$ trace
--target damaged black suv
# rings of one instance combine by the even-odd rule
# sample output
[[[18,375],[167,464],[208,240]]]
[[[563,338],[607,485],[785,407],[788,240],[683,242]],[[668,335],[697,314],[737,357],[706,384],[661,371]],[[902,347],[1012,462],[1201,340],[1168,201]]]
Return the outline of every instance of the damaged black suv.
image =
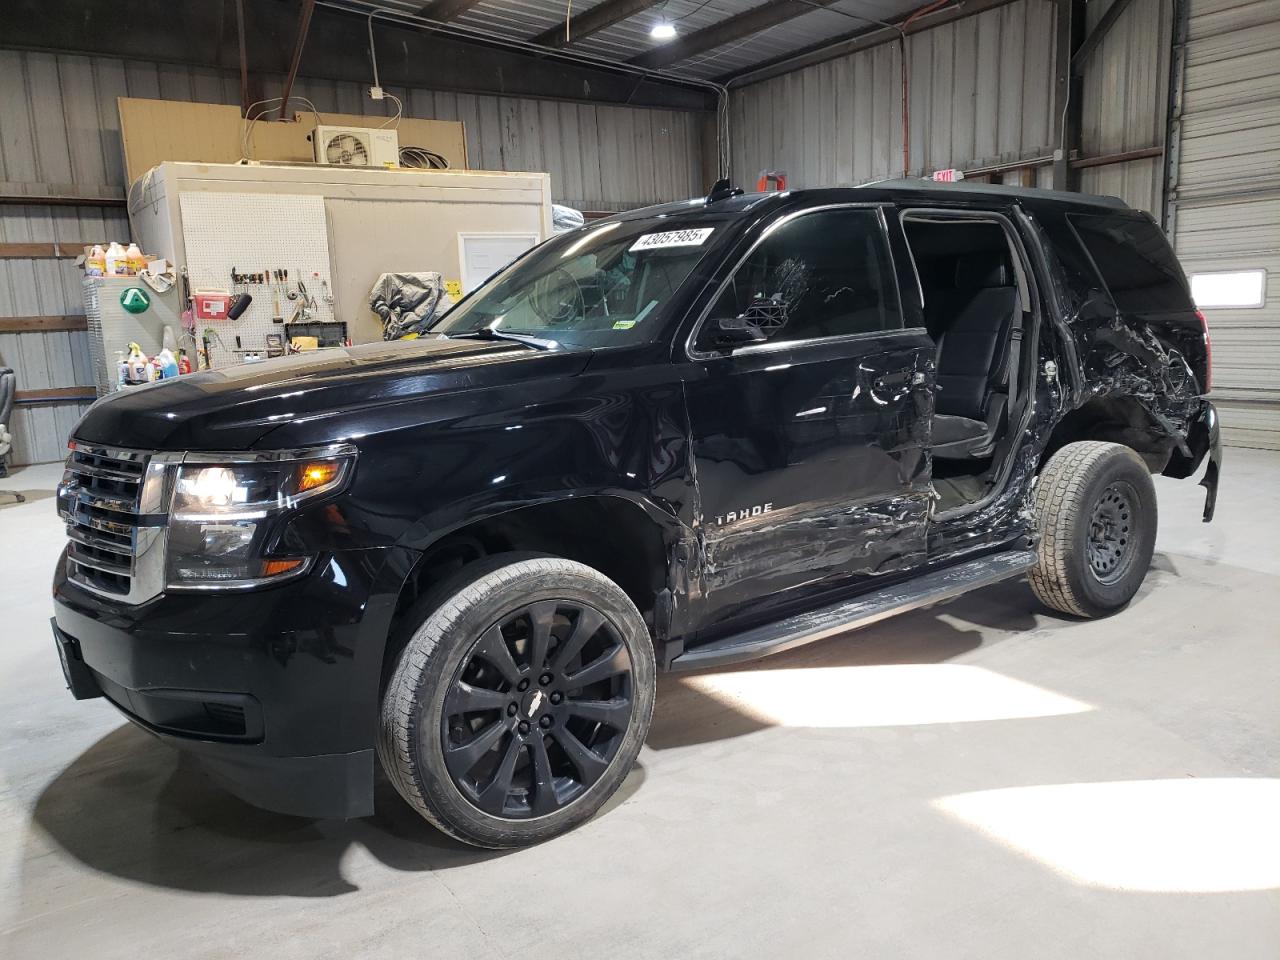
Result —
[[[627,775],[649,728],[657,673],[747,661],[1024,573],[1042,604],[1079,618],[1110,614],[1134,597],[1152,558],[1157,515],[1152,472],[1184,479],[1204,466],[1205,521],[1212,517],[1220,458],[1217,418],[1209,401],[1209,337],[1166,239],[1152,219],[1113,199],[1006,188],[906,182],[744,197],[720,184],[709,198],[623,213],[543,243],[470,294],[421,339],[335,350],[185,377],[100,400],[75,428],[58,502],[70,539],[54,578],[55,637],[73,695],[106,698],[144,729],[200,758],[211,775],[251,804],[312,817],[358,817],[372,813],[376,763],[420,814],[467,843],[501,848],[544,840],[589,819]]]

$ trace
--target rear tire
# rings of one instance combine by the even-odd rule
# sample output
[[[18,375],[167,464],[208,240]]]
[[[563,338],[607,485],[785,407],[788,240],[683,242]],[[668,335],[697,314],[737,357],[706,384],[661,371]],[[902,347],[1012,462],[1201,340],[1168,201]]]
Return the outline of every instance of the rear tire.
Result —
[[[1071,442],[1056,453],[1041,472],[1034,491],[1034,510],[1039,539],[1037,564],[1030,572],[1030,584],[1038,599],[1052,609],[1086,618],[1101,617],[1127,605],[1142,584],[1154,551],[1158,519],[1154,485],[1147,468],[1135,451],[1119,444],[1096,441]]]
[[[649,728],[655,695],[656,663],[648,632],[634,604],[614,582],[590,567],[560,558],[509,556],[481,560],[470,573],[466,567],[409,638],[383,696],[378,754],[389,779],[406,801],[439,829],[469,844],[493,849],[538,843],[576,827],[594,815],[622,783],[632,767]]]

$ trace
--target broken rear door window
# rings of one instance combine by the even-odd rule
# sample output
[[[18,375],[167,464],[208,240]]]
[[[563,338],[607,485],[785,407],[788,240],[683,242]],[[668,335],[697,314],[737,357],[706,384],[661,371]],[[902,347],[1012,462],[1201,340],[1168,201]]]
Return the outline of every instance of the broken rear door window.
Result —
[[[1185,278],[1163,233],[1155,223],[1144,216],[1118,215],[1069,215],[1069,220],[1094,263],[1120,312],[1138,314],[1189,309],[1189,299]]]

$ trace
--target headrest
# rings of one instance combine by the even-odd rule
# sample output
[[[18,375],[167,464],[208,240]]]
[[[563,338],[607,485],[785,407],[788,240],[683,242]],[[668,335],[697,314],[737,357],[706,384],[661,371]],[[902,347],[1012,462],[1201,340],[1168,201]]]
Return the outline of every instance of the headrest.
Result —
[[[956,260],[955,287],[961,289],[974,289],[1011,286],[1012,282],[1006,256],[1002,253],[992,252],[980,252],[960,255]]]

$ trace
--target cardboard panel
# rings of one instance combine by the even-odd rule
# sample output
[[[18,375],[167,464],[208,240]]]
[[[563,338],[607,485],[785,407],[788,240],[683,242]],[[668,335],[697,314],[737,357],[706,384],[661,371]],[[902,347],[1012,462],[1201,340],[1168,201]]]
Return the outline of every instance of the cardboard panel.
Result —
[[[164,161],[180,161],[233,163],[240,159],[241,116],[237,106],[119,97],[118,102],[127,181],[131,185],[148,170]]]
[[[121,97],[118,101],[127,178],[130,184],[164,160],[212,163],[234,163],[242,158],[242,141],[246,126],[237,106]],[[248,158],[266,162],[310,162],[314,156],[308,136],[317,124],[315,115],[304,111],[287,121],[261,120],[253,122],[248,141]],[[461,121],[402,118],[397,128],[400,146],[420,146],[440,154],[456,169],[467,169],[465,129]],[[326,125],[372,128],[385,124],[385,118],[326,113],[322,116]]]

